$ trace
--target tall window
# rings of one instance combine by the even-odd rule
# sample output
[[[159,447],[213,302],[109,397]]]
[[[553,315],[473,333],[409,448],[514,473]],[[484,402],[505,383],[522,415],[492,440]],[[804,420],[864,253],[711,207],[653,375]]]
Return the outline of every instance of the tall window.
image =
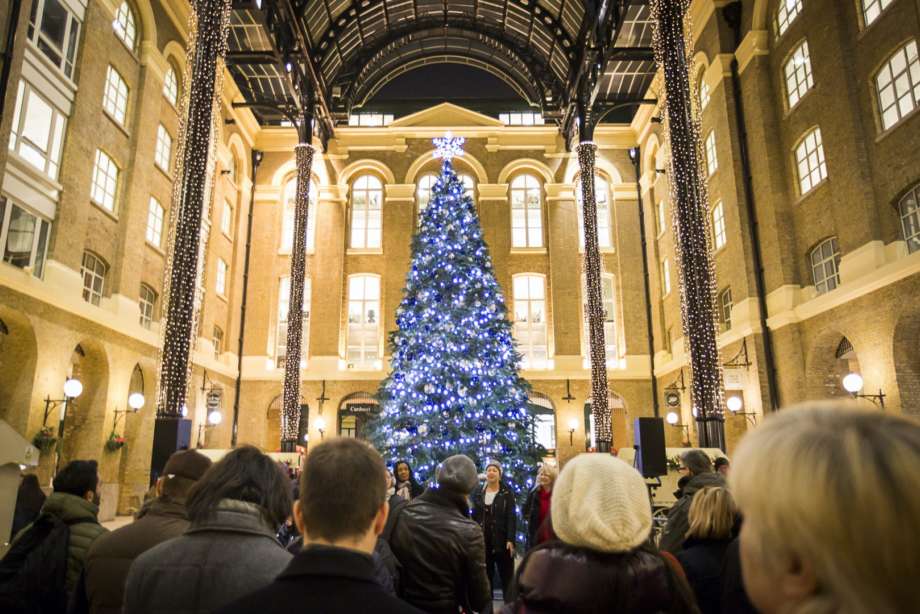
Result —
[[[221,218],[221,230],[224,235],[228,237],[232,237],[233,217],[234,210],[232,204],[228,201],[225,200]]]
[[[899,203],[899,212],[904,240],[906,241],[909,253],[920,250],[920,184],[911,190],[908,194],[903,197]]]
[[[283,199],[283,211],[281,241],[280,252],[290,254],[293,244],[296,207],[296,195],[297,181],[295,177],[286,184]],[[317,209],[318,203],[316,181],[311,179],[308,195],[308,211],[306,243],[306,251],[311,254],[315,248]]]
[[[103,99],[103,109],[119,124],[124,126],[125,122],[128,100],[128,89],[127,84],[115,68],[109,65],[107,69],[107,73]]]
[[[278,308],[278,316],[276,332],[275,365],[280,369],[285,367],[288,324],[288,317],[290,293],[290,277],[281,277],[279,285]],[[304,282],[302,313],[301,362],[303,365],[308,355],[311,304],[311,281],[308,277]]]
[[[719,294],[718,301],[720,313],[720,319],[721,327],[723,331],[729,330],[732,326],[731,321],[731,312],[733,304],[731,288],[727,287]]]
[[[372,275],[354,275],[348,279],[348,319],[346,349],[346,358],[349,368],[377,368],[379,359],[380,295],[380,278]]]
[[[796,166],[800,192],[803,195],[809,192],[827,177],[827,171],[822,139],[820,128],[815,128],[805,136],[795,150]]]
[[[862,0],[862,4],[864,21],[866,27],[872,24],[880,15],[894,0]]]
[[[601,274],[601,293],[604,323],[605,357],[606,362],[615,361],[618,357],[618,340],[616,320],[615,281],[613,274]],[[582,274],[582,307],[584,341],[588,359],[590,359],[590,337],[588,315],[586,278]]]
[[[506,113],[499,113],[499,120],[507,125],[516,126],[521,126],[544,125],[545,121],[542,115],[537,112],[510,112]]]
[[[26,80],[20,80],[19,84],[16,104],[14,111],[9,148],[35,167],[53,179],[57,178],[66,121],[64,114],[46,100]]]
[[[670,295],[671,289],[670,268],[669,259],[666,258],[661,261],[661,280],[663,297],[664,296]]]
[[[814,84],[809,49],[807,41],[803,41],[793,52],[784,65],[785,82],[786,88],[788,107],[792,109]]]
[[[719,201],[712,210],[712,226],[714,249],[718,250],[725,246],[727,241],[725,220],[724,217],[724,209],[722,201]]]
[[[45,55],[71,79],[73,75],[73,71],[79,37],[79,22],[74,14],[70,12],[63,0],[34,0],[32,4],[28,36]]]
[[[556,425],[555,412],[551,400],[541,393],[533,392],[529,398],[528,408],[534,421],[533,428],[534,439],[537,444],[541,445],[548,451],[552,451],[556,449]]]
[[[136,37],[137,33],[135,17],[133,12],[127,2],[122,2],[116,11],[115,18],[113,22],[113,28],[116,34],[132,52],[135,50]]]
[[[717,157],[715,133],[712,130],[707,137],[705,143],[705,152],[707,171],[708,175],[711,176],[715,173],[718,168],[718,161]]]
[[[350,247],[358,249],[379,249],[382,244],[382,211],[383,189],[380,180],[374,176],[365,175],[358,178],[354,183],[352,189],[351,230]]]
[[[176,72],[174,68],[170,66],[167,71],[164,80],[163,96],[174,106],[177,106],[178,98],[178,81]]]
[[[609,184],[599,176],[595,176],[595,194],[597,206],[597,235],[599,248],[603,249],[613,247],[611,213],[609,190]],[[583,208],[583,200],[580,179],[575,187],[580,246],[583,250],[585,246]]]
[[[514,275],[513,281],[514,319],[513,333],[519,350],[523,356],[523,367],[533,369],[547,368],[548,353],[546,303],[544,280],[543,276],[532,274]]]
[[[918,60],[918,48],[916,40],[912,40],[897,50],[888,60],[876,76],[876,82],[879,107],[883,128],[887,130],[912,111],[920,104],[920,60]]]
[[[90,252],[86,251],[83,256],[81,271],[83,279],[83,299],[92,304],[98,306],[103,296],[107,267],[105,263],[98,257]]]
[[[226,281],[228,269],[227,263],[223,259],[219,258],[217,259],[215,289],[218,295],[222,296],[226,296]]]
[[[699,80],[698,95],[700,110],[705,109],[708,105],[711,95],[711,90],[709,84],[705,80],[702,73]]]
[[[775,15],[774,26],[778,37],[782,36],[791,24],[798,16],[802,10],[803,6],[803,0],[779,0],[778,7]]]
[[[0,247],[2,251],[3,261],[19,268],[31,268],[32,274],[40,278],[43,273],[43,266],[45,261],[48,237],[50,232],[50,222],[35,215],[9,201],[4,197],[0,197]]]
[[[660,201],[657,206],[657,233],[660,237],[665,231],[667,227],[666,216],[666,204],[664,201]]]
[[[139,318],[139,322],[145,329],[150,329],[154,318],[154,312],[157,296],[156,292],[147,284],[141,283],[139,297],[139,307],[140,313]]]
[[[437,176],[433,174],[424,174],[417,182],[416,196],[418,213],[418,223],[421,224],[422,216],[430,201],[432,190],[437,180]]]
[[[220,356],[224,350],[224,331],[218,326],[214,324],[212,335],[212,343],[215,355],[215,359],[219,360]]]
[[[840,254],[836,237],[832,237],[825,240],[812,250],[810,254],[810,260],[813,279],[817,293],[822,294],[834,289],[840,284],[839,275]]]
[[[538,180],[533,175],[520,175],[513,180],[511,186],[512,236],[512,247],[529,248],[536,248],[543,247],[542,217],[542,201],[541,186]]]
[[[156,165],[163,171],[168,174],[170,173],[172,137],[164,126],[160,124],[157,130],[157,136],[155,148],[155,155],[154,160]]]
[[[164,209],[158,200],[151,196],[148,207],[148,212],[146,232],[146,241],[151,244],[157,247],[161,247],[163,223],[164,219]]]
[[[91,191],[91,200],[110,212],[115,212],[115,199],[117,191],[119,169],[111,158],[101,150],[96,150]]]

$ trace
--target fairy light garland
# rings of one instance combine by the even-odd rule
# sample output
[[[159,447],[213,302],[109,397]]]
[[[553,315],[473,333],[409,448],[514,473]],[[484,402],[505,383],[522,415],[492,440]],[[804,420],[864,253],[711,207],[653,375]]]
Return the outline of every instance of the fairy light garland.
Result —
[[[297,181],[294,217],[294,235],[291,256],[290,283],[287,324],[286,352],[282,399],[282,440],[297,440],[300,414],[300,380],[304,289],[306,270],[306,242],[309,206],[309,190],[312,164],[315,148],[307,143],[300,143],[295,148],[297,171]],[[291,314],[302,314],[298,318]]]
[[[699,110],[692,105],[689,72],[691,48],[690,27],[685,21],[691,0],[653,0],[650,7],[652,18],[657,25],[654,31],[653,44],[656,62],[663,72],[666,94],[664,108],[664,128],[670,144],[669,186],[673,207],[673,223],[679,267],[679,283],[683,330],[688,342],[692,378],[691,393],[692,403],[697,412],[700,445],[704,447],[724,447],[724,396],[721,364],[716,337],[716,277],[711,254],[711,238],[707,208],[708,199],[706,177],[702,170],[703,157]]]
[[[197,0],[189,21],[189,52],[180,118],[175,181],[172,199],[167,265],[164,274],[164,303],[166,307],[162,336],[157,385],[157,415],[161,417],[181,417],[186,402],[191,366],[190,358],[197,331],[196,322],[200,308],[204,245],[202,223],[212,193],[220,117],[219,96],[222,89],[223,60],[226,56],[231,0]]]
[[[597,230],[597,208],[595,186],[595,166],[597,145],[589,140],[578,144],[577,151],[580,174],[585,245],[584,266],[586,281],[586,306],[589,331],[589,349],[591,366],[592,412],[595,418],[596,444],[598,451],[606,452],[610,450],[612,445],[612,421],[608,401],[608,389],[604,327],[604,314],[601,285],[601,263]]]

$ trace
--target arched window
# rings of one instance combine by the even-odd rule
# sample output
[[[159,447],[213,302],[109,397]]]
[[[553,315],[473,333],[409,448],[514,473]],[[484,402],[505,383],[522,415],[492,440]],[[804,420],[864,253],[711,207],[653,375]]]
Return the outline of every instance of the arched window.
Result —
[[[124,126],[126,117],[129,93],[128,87],[125,81],[114,67],[109,65],[107,69],[106,81],[103,98],[103,108],[119,125]]]
[[[614,274],[601,274],[601,293],[604,322],[605,359],[608,364],[619,359],[618,342],[617,315]],[[584,344],[586,355],[586,363],[590,362],[590,338],[587,301],[586,276],[582,275],[582,300]]]
[[[796,170],[799,183],[800,194],[805,195],[827,178],[827,170],[820,128],[813,128],[800,142],[795,151]]]
[[[122,2],[116,11],[113,23],[113,28],[116,34],[132,52],[135,51],[135,47],[137,34],[135,14],[127,2]]]
[[[540,182],[534,176],[525,174],[517,177],[511,183],[512,240],[512,247],[521,248],[538,248],[543,247],[542,214],[542,190]]]
[[[81,272],[83,279],[83,296],[84,300],[96,306],[100,305],[105,289],[105,283],[107,272],[107,266],[103,260],[89,251],[84,251]]]
[[[704,110],[707,106],[710,100],[710,85],[705,81],[704,72],[700,74],[698,89],[698,98],[700,110]]]
[[[818,294],[822,294],[833,290],[839,286],[840,282],[839,274],[840,254],[836,237],[830,237],[819,244],[810,252],[809,256],[814,285]]]
[[[297,185],[296,177],[286,182],[283,197],[283,212],[280,253],[290,253],[293,245],[295,218],[295,204]],[[306,236],[306,253],[312,253],[315,249],[318,192],[315,180],[311,179],[309,187],[309,200]]]
[[[873,23],[881,14],[894,0],[862,0],[862,6],[864,21],[864,25],[867,27]]]
[[[915,109],[920,103],[920,59],[918,59],[918,46],[916,40],[912,40],[894,52],[876,76],[876,85],[880,115],[883,129],[887,130]]]
[[[368,369],[379,368],[380,322],[380,278],[375,275],[353,275],[348,278],[348,319],[346,335],[346,361],[349,368],[363,368]]]
[[[139,294],[139,324],[149,330],[154,319],[154,312],[156,304],[157,296],[156,292],[147,284],[141,282]]]
[[[279,283],[277,324],[275,334],[275,367],[282,370],[285,365],[287,341],[288,317],[290,294],[290,277],[285,276],[280,279]],[[302,312],[301,361],[301,367],[305,367],[305,362],[308,355],[309,341],[309,333],[311,306],[311,280],[307,277],[304,281]]]
[[[382,211],[383,189],[381,181],[377,177],[370,175],[365,175],[356,179],[351,189],[352,197],[350,234],[350,247],[356,249],[379,249],[382,244]]]
[[[774,26],[777,37],[782,36],[788,28],[798,16],[801,12],[803,7],[803,0],[779,0],[777,9],[774,19]]]
[[[513,331],[518,350],[523,356],[523,368],[539,369],[548,367],[548,345],[545,280],[541,274],[521,274],[513,276],[513,290],[514,318]]]
[[[784,66],[784,72],[788,106],[791,110],[798,102],[814,85],[809,49],[807,41],[803,41],[789,57]]]
[[[172,106],[176,107],[178,102],[179,88],[177,75],[175,70],[171,65],[167,71],[164,79],[163,96],[169,101]]]
[[[600,176],[595,175],[595,196],[597,212],[597,231],[598,245],[600,249],[608,249],[613,247],[612,232],[612,221],[609,191],[609,185],[605,179]],[[575,185],[576,204],[579,232],[580,249],[584,250],[585,244],[582,188],[580,179]]]
[[[418,213],[418,221],[421,222],[421,218],[424,211],[427,207],[431,197],[431,192],[437,180],[437,176],[430,173],[422,176],[418,179],[416,194]]]
[[[908,248],[909,254],[920,250],[920,183],[905,195],[900,201],[898,207],[903,236]]]

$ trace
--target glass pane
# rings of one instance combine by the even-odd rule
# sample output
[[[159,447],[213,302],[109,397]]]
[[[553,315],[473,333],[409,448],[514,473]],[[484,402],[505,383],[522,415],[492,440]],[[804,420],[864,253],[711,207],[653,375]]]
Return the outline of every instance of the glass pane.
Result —
[[[46,248],[50,225],[47,221],[42,220],[40,223],[40,233],[35,255],[35,259],[33,267],[33,274],[37,277],[42,277],[43,273],[43,267],[45,259],[45,254]]]
[[[40,29],[43,34],[60,49],[64,48],[67,23],[70,17],[69,13],[62,3],[58,0],[45,0]]]
[[[34,241],[37,219],[18,207],[13,206],[11,211],[6,244],[3,260],[20,268],[29,266]]]

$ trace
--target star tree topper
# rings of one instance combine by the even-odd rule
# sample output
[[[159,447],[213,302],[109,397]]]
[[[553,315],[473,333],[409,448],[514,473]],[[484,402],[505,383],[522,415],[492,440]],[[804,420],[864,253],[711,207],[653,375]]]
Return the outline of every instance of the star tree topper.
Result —
[[[436,147],[435,157],[449,161],[456,156],[462,156],[464,152],[462,147],[465,141],[464,137],[453,137],[450,131],[443,137],[434,138],[433,142]]]

